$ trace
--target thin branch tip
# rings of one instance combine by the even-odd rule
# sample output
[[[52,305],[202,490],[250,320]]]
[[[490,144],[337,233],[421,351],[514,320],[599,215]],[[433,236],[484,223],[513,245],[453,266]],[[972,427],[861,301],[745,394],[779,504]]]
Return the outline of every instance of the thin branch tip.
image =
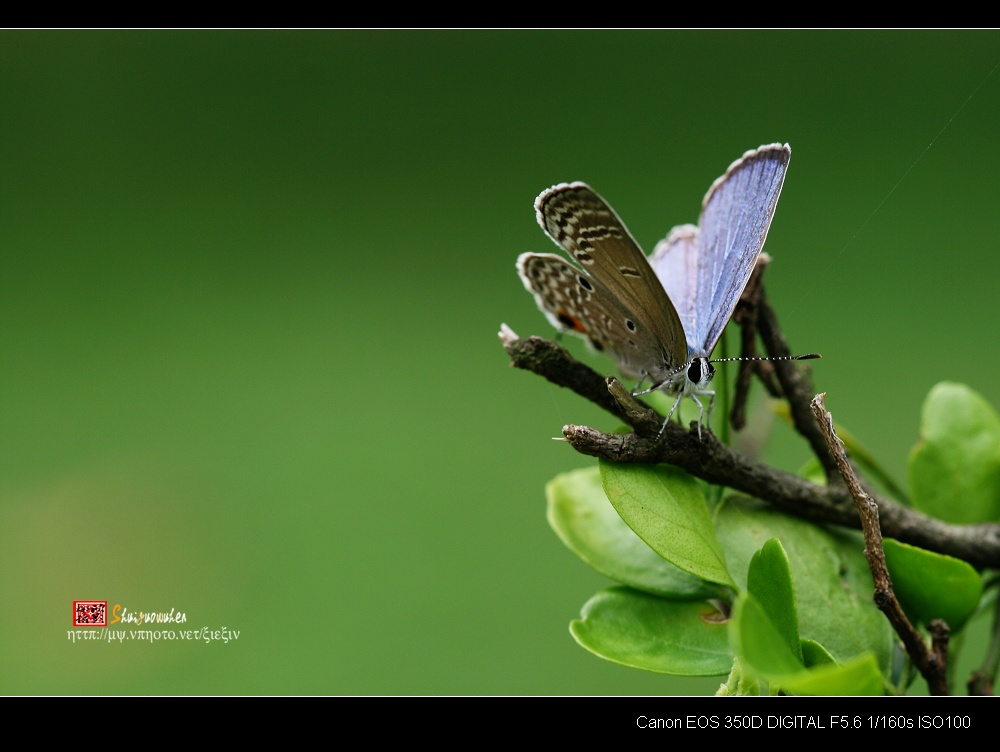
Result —
[[[498,332],[498,336],[505,346],[507,345],[511,345],[521,338],[505,323],[501,323],[500,331]]]

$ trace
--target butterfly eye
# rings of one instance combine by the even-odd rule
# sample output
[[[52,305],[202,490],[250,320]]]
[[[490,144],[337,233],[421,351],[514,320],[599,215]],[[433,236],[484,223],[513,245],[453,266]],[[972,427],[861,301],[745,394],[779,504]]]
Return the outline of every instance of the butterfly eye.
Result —
[[[701,374],[701,367],[699,361],[697,360],[692,361],[689,367],[687,376],[690,382],[696,383],[700,380]]]
[[[695,358],[690,364],[688,368],[687,375],[688,380],[693,384],[698,385],[707,385],[712,379],[715,373],[715,368],[706,358]]]

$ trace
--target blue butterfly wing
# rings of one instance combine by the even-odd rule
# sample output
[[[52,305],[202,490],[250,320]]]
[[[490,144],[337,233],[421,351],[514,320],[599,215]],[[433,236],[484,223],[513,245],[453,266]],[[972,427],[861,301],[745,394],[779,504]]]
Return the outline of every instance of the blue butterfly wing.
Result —
[[[791,149],[788,145],[772,144],[748,152],[738,160],[715,182],[706,195],[699,224],[698,267],[698,294],[696,326],[689,337],[708,356],[717,343],[748,281],[765,241],[775,210],[789,162]]]
[[[714,349],[750,277],[767,235],[790,159],[790,147],[786,144],[771,144],[747,152],[730,166],[726,173],[714,182],[705,196],[697,233],[689,225],[676,228],[655,249],[650,261],[682,320],[690,356],[709,356]]]

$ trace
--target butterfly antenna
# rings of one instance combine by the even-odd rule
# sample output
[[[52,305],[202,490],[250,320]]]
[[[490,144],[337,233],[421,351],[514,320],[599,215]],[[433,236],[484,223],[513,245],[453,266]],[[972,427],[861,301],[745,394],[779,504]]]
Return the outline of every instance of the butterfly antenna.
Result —
[[[822,355],[815,353],[811,354],[782,356],[754,356],[732,357],[712,359],[708,362],[714,363],[723,362],[748,361],[769,361],[792,360],[821,359]]]

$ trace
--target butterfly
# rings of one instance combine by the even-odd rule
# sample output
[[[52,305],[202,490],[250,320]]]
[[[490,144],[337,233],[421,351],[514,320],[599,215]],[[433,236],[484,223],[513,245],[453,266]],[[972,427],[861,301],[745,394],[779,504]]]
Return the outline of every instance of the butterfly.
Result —
[[[559,331],[567,331],[585,338],[593,348],[613,356],[625,376],[653,382],[651,387],[635,394],[644,394],[660,389],[678,393],[660,434],[686,395],[699,406],[698,428],[699,438],[705,409],[698,397],[710,397],[709,414],[716,394],[708,387],[716,371],[710,358],[748,281],[765,242],[790,159],[790,146],[776,143],[748,151],[711,185],[703,201],[699,225],[678,225],[657,245],[649,259],[607,202],[584,182],[563,183],[544,190],[535,201],[536,218],[544,231],[579,267],[554,254],[521,253],[516,268],[527,290],[532,293],[539,308]],[[814,354],[792,359],[820,357]]]

